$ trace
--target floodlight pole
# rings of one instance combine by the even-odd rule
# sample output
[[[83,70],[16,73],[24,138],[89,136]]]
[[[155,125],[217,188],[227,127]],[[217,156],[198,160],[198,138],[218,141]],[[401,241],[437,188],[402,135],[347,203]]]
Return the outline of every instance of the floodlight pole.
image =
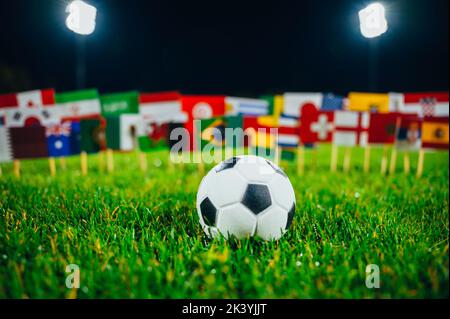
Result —
[[[76,48],[76,85],[77,89],[81,89],[85,88],[86,84],[86,37],[75,34]]]
[[[379,45],[378,41],[379,42],[378,38],[371,38],[373,39],[369,39],[369,65],[368,76],[369,90],[375,93],[378,89],[378,70],[379,64],[378,60],[379,60],[379,51],[378,47]]]

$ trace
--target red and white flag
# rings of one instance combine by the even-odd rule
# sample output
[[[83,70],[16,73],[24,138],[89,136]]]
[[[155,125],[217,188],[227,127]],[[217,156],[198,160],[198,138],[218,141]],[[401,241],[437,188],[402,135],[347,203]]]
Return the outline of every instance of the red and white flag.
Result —
[[[334,131],[332,140],[335,145],[344,146],[354,146],[359,145],[363,146],[367,145],[368,141],[369,119],[369,113],[365,112],[339,111],[335,111],[334,114]]]
[[[61,120],[62,110],[59,108],[54,107],[34,106],[35,107],[8,109],[5,113],[5,118],[4,123],[6,127],[14,127],[47,126],[58,124]]]
[[[320,110],[323,98],[323,93],[284,93],[284,106],[283,113],[287,116],[298,117],[302,117],[303,112],[308,112],[316,110]]]
[[[330,111],[309,111],[307,112],[303,112],[302,116],[300,120],[300,127],[299,131],[300,135],[300,139],[303,144],[310,144],[318,142],[331,142],[332,140],[334,129],[334,112]]]
[[[53,106],[55,103],[55,93],[54,89],[45,89],[43,90],[38,90],[28,91],[16,93],[4,94],[0,95],[0,126],[4,125],[5,119],[4,117],[7,110],[13,110],[19,108],[31,108],[41,106]]]
[[[277,142],[279,147],[286,148],[293,148],[299,146],[299,122],[297,118],[292,118],[281,115],[278,121],[278,137]]]
[[[402,113],[413,114],[417,114],[421,117],[449,117],[449,96],[448,92],[431,92],[427,93],[403,93],[403,103],[400,103],[398,111]]]
[[[187,114],[182,110],[181,95],[177,92],[162,92],[160,93],[141,93],[139,96],[139,112],[142,118],[145,123],[156,123],[160,124],[172,122],[183,123],[187,121]]]

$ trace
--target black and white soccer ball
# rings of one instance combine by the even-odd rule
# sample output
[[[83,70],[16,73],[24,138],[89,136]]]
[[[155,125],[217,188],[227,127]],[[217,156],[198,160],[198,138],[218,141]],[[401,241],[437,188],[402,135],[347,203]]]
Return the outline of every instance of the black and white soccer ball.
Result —
[[[270,161],[258,156],[247,155],[233,157],[215,166],[203,179],[200,184],[197,195],[197,209],[201,225],[206,234],[211,237],[215,237],[221,234],[226,238],[232,235],[238,238],[251,237],[255,236],[267,240],[277,240],[284,234],[292,222],[295,211],[295,194],[291,183],[287,175],[276,165]]]

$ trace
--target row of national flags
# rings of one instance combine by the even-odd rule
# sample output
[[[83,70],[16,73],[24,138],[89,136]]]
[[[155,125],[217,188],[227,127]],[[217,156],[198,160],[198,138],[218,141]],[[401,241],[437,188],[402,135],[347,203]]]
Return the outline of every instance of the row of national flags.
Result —
[[[122,151],[140,150],[146,152],[174,146],[181,138],[176,129],[184,129],[191,135],[181,150],[194,151],[203,149],[206,145],[244,147],[280,148],[285,159],[294,158],[291,153],[299,146],[312,147],[320,143],[332,143],[338,146],[394,145],[401,150],[436,149],[448,149],[449,137],[448,119],[449,115],[449,92],[399,93],[371,93],[351,92],[346,97],[329,93],[311,93],[299,92],[262,96],[258,98],[238,97],[219,95],[184,95],[178,92],[141,93],[134,91],[100,95],[96,89],[59,93],[52,89],[45,89],[0,95],[0,162],[7,162],[16,159],[70,156],[81,152],[92,153],[107,149]],[[225,132],[226,128],[242,129],[245,133],[239,141],[228,140]]]

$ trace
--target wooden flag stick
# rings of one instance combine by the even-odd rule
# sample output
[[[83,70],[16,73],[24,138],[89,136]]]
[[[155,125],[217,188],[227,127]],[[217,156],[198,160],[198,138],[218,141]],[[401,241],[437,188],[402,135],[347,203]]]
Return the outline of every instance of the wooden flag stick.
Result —
[[[54,157],[50,157],[48,158],[49,164],[49,168],[50,174],[52,177],[56,175],[56,162]]]
[[[420,149],[419,154],[418,161],[417,172],[416,177],[419,178],[422,176],[424,163],[425,155],[425,153],[424,149]]]
[[[281,153],[281,148],[277,145],[275,148],[274,160],[275,164],[279,166],[280,165]]]
[[[196,151],[194,154],[194,155],[196,158],[196,163],[198,163],[198,172],[202,175],[203,175],[205,170],[204,163],[202,157],[202,152],[200,151]]]
[[[63,171],[65,171],[67,169],[66,158],[63,156],[59,158],[60,166]]]
[[[170,151],[169,150],[168,159],[168,168],[171,170],[175,169],[174,168],[174,164],[172,160]]]
[[[0,164],[0,176],[2,176],[2,168]]]
[[[114,171],[114,165],[113,150],[111,149],[107,149],[106,152],[107,170],[110,173]]]
[[[337,145],[333,143],[332,145],[331,156],[330,170],[333,172],[336,172],[337,168],[338,154],[338,147]]]
[[[88,166],[87,153],[84,151],[83,150],[80,154],[81,172],[83,176],[87,175],[88,171]]]
[[[410,159],[409,152],[405,152],[403,157],[404,161],[404,170],[405,174],[409,174],[410,172]]]
[[[146,172],[148,167],[147,160],[147,156],[145,152],[139,151],[139,164],[141,171]]]
[[[316,144],[312,150],[312,170],[316,170],[317,168],[318,151],[317,147],[318,147]]]
[[[13,167],[14,175],[19,178],[20,176],[20,160],[17,160],[17,159],[13,161]]]
[[[104,157],[105,157],[104,151],[100,151],[98,154],[98,162],[99,170],[100,172],[104,172],[105,166],[105,161]]]
[[[383,148],[383,150],[381,162],[381,174],[384,175],[386,174],[387,170],[387,166],[388,158],[387,160],[388,154],[387,155],[388,151],[387,145],[384,145]]]
[[[398,116],[396,120],[395,130],[394,143],[392,148],[390,165],[389,170],[389,174],[392,175],[395,173],[397,157],[397,141],[398,133],[400,128],[401,122],[401,117]]]
[[[351,149],[350,147],[346,147],[344,157],[343,169],[345,173],[348,173],[350,169],[351,157]]]
[[[299,145],[297,149],[297,174],[299,175],[303,175],[304,171],[304,147],[303,145]]]
[[[185,165],[184,164],[184,158],[185,160],[184,154],[183,152],[179,153],[177,151],[178,161],[179,165],[180,163],[180,169],[183,170]]]
[[[370,146],[368,145],[365,146],[364,155],[364,168],[363,168],[365,173],[368,173],[370,170]]]
[[[389,173],[391,175],[395,173],[397,157],[397,148],[394,146],[392,149],[390,162]]]

